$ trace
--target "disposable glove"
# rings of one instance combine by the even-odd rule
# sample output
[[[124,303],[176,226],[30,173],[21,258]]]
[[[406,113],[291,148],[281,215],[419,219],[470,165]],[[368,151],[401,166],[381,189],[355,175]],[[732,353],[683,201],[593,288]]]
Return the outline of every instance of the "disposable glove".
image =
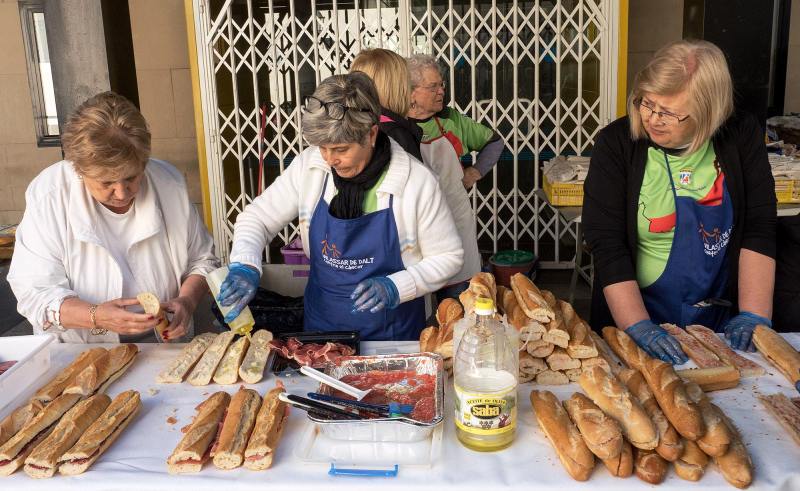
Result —
[[[772,322],[768,319],[747,311],[741,311],[738,315],[730,319],[724,328],[725,336],[733,348],[737,350],[755,352],[755,347],[752,341],[752,336],[755,326],[759,324],[765,325],[772,328]]]
[[[368,310],[372,313],[376,313],[384,308],[395,309],[399,304],[399,293],[392,280],[387,277],[382,276],[368,279],[359,283],[349,298],[354,301],[352,313],[363,312]]]
[[[648,319],[637,322],[623,331],[630,336],[641,348],[651,356],[666,362],[679,365],[687,362],[688,358],[681,348],[677,340],[658,325]]]
[[[221,286],[217,299],[221,306],[227,307],[232,306],[231,310],[224,317],[225,322],[228,323],[234,320],[255,296],[260,280],[260,273],[254,267],[235,262],[229,265],[229,272]]]

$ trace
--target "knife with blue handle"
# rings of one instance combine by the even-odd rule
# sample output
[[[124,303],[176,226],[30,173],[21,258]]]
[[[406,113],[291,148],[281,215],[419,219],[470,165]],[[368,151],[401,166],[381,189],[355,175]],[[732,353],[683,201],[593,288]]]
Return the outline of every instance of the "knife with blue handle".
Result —
[[[353,400],[312,392],[310,392],[306,395],[311,399],[364,410],[378,414],[385,417],[406,416],[410,414],[414,409],[414,405],[408,404],[402,404],[391,402],[386,405],[371,404]]]

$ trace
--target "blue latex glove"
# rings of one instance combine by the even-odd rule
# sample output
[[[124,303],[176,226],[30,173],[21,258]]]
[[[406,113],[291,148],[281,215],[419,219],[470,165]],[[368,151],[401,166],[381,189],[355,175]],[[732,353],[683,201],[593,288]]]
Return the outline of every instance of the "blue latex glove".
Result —
[[[368,279],[359,283],[349,298],[354,301],[352,313],[363,312],[368,310],[372,313],[376,313],[384,308],[395,309],[399,304],[399,293],[393,282],[387,277],[382,276]]]
[[[658,325],[648,319],[637,322],[623,331],[630,336],[641,348],[651,356],[666,362],[679,365],[687,362],[688,358],[682,349],[678,341]]]
[[[753,313],[746,311],[740,311],[740,314],[730,319],[724,328],[726,338],[734,349],[743,351],[754,352],[755,347],[752,341],[752,335],[756,325],[761,324],[771,328],[772,324],[770,320]]]
[[[229,272],[221,286],[220,291],[216,299],[220,305],[227,307],[233,306],[224,319],[226,323],[233,321],[255,296],[260,280],[260,272],[251,266],[235,262],[229,265]]]

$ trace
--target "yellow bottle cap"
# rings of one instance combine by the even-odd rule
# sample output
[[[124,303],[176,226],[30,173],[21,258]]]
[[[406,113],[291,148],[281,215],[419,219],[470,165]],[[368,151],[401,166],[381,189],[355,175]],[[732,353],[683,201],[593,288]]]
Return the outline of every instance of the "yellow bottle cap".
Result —
[[[475,313],[478,315],[494,315],[494,304],[492,300],[488,298],[483,297],[479,297],[475,300],[474,307]]]

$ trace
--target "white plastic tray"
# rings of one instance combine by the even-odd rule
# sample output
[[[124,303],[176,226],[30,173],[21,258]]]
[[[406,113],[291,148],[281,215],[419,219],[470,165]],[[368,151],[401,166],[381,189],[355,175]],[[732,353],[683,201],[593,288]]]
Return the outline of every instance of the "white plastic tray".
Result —
[[[0,361],[6,361],[17,360],[16,364],[0,376],[0,411],[31,385],[38,382],[41,376],[50,369],[50,344],[56,338],[52,334],[37,335],[0,337]]]

